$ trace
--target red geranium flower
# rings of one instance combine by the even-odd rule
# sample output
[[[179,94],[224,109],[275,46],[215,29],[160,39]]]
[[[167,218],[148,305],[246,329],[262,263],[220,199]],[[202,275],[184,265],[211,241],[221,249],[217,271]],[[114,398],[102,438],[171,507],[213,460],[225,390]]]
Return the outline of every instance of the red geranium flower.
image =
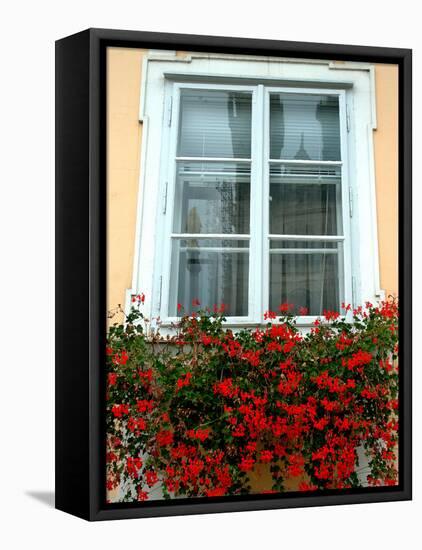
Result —
[[[108,376],[108,382],[109,386],[114,386],[116,383],[118,375],[115,373],[109,373]]]
[[[187,374],[180,376],[176,383],[176,386],[178,390],[186,386],[189,386],[191,381],[192,375],[189,371]]]
[[[260,461],[264,463],[266,463],[271,462],[271,461],[273,458],[273,452],[269,450],[262,450],[260,454]]]
[[[112,406],[112,412],[115,418],[120,418],[124,415],[122,414],[128,414],[129,410],[129,409],[128,405],[124,404],[117,404]]]
[[[148,500],[148,494],[145,490],[144,492],[139,486],[137,489],[137,493],[138,501],[144,501]]]
[[[159,446],[166,446],[170,445],[173,441],[173,432],[169,430],[161,430],[161,431],[157,433],[156,439]]]
[[[252,458],[242,458],[239,467],[239,469],[245,472],[252,470],[254,466],[255,462],[256,461]]]
[[[207,497],[211,497],[224,496],[226,492],[226,489],[223,487],[217,487],[213,489],[211,489],[206,491],[206,495]]]
[[[264,313],[264,320],[276,319],[277,318],[277,314],[274,312],[269,310],[265,312]]]
[[[158,482],[158,476],[156,472],[151,470],[150,470],[146,472],[145,473],[145,478],[147,483],[150,488]]]

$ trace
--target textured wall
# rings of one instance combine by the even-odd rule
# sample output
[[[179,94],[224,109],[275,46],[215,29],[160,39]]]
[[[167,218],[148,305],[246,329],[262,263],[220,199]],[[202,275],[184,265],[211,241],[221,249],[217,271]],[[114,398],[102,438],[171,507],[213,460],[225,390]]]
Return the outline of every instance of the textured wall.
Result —
[[[131,288],[139,175],[140,148],[142,135],[142,125],[138,122],[141,74],[144,49],[109,48],[107,54],[107,180],[107,306],[109,310],[116,308],[118,304],[124,305],[125,289]]]
[[[375,75],[376,85],[377,128],[374,132],[374,141],[377,211],[380,276],[380,286],[388,294],[398,295],[398,69],[397,65],[376,65]]]

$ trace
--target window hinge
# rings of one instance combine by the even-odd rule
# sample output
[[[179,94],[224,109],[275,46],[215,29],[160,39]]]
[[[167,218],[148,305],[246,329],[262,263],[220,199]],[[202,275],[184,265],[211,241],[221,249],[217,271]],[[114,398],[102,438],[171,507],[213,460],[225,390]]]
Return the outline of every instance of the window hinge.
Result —
[[[350,217],[353,217],[353,192],[351,187],[349,187],[349,213]]]
[[[165,182],[165,185],[163,199],[163,206],[162,213],[165,214],[166,214],[167,204],[168,186],[168,182]]]
[[[350,132],[351,126],[350,109],[349,104],[346,103],[346,124],[347,132]]]
[[[172,121],[172,113],[173,99],[174,98],[170,97],[169,102],[167,118],[167,123],[170,128]]]
[[[162,292],[162,276],[160,276],[159,283],[159,287],[158,304],[158,312],[162,311],[161,310],[161,306]]]

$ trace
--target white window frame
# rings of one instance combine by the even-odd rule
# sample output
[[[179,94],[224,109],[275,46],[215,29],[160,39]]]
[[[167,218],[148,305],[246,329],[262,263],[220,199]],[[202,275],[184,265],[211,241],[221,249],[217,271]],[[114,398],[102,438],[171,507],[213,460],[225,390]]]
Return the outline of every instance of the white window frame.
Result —
[[[175,74],[173,66],[181,64],[181,59],[153,56],[145,61],[141,97],[140,119],[143,123],[140,184],[132,288],[127,289],[126,308],[130,308],[130,296],[142,291],[147,294],[147,316],[161,319],[164,325],[169,325],[178,318],[163,316],[168,305],[170,268],[170,257],[173,199],[175,176],[179,95],[182,88],[234,90],[248,90],[253,92],[251,181],[250,254],[263,261],[249,261],[249,317],[229,317],[228,324],[234,327],[263,324],[263,312],[268,309],[268,247],[269,239],[258,238],[253,229],[258,220],[263,220],[268,235],[268,206],[265,199],[269,193],[269,116],[260,109],[269,110],[269,92],[290,92],[324,94],[334,94],[339,96],[342,169],[341,173],[343,224],[344,301],[357,305],[365,300],[374,301],[380,297],[376,224],[375,185],[373,158],[372,130],[376,129],[373,68],[367,64],[344,64],[340,68],[328,62],[309,62],[310,80],[298,79],[297,75],[303,73],[304,61],[270,59],[275,68],[286,73],[283,78],[258,77],[256,68],[262,65],[262,59],[235,58],[215,55],[215,70],[210,70],[213,60],[208,56],[200,54],[187,58],[185,66]],[[264,193],[252,193],[253,185],[258,179],[257,173],[263,174]],[[315,320],[314,316],[297,317],[298,325],[309,326]],[[204,64],[207,72],[197,73],[196,69]],[[366,271],[361,273],[359,265],[365,265]],[[224,239],[240,237],[226,234]],[[366,222],[362,228],[358,217]],[[258,149],[262,149],[262,155],[255,154]],[[354,110],[354,102],[358,102],[358,109]],[[357,175],[358,162],[361,167]],[[367,142],[362,145],[363,136]],[[369,234],[373,239],[368,243]]]

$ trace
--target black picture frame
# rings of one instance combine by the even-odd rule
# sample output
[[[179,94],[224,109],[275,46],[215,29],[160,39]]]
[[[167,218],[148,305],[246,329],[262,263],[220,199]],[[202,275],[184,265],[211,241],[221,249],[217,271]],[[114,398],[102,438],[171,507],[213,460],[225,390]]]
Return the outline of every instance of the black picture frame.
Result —
[[[406,49],[175,34],[99,29],[90,29],[56,41],[56,508],[88,520],[99,520],[284,508],[406,500],[412,499],[412,454],[411,349],[412,297],[411,262],[412,60],[412,50]],[[311,494],[260,495],[237,498],[185,499],[137,504],[106,504],[104,484],[105,456],[103,403],[105,383],[103,363],[106,324],[106,232],[106,117],[106,50],[109,46],[125,48],[150,48],[216,52],[373,62],[398,64],[399,70],[399,283],[400,305],[399,484],[394,487],[382,487]]]

